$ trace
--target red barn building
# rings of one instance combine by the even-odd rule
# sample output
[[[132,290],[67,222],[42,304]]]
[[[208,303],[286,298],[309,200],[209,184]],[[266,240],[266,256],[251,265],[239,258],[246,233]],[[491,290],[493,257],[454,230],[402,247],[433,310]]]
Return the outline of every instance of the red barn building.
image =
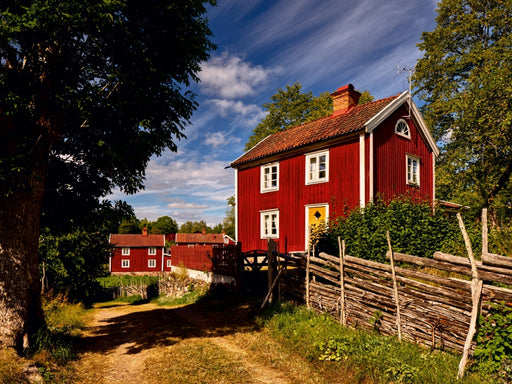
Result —
[[[329,116],[276,133],[269,136],[231,163],[236,175],[236,240],[241,242],[243,251],[266,248],[267,238],[274,238],[281,252],[305,251],[307,247],[310,226],[322,223],[327,224],[328,218],[341,215],[344,209],[365,205],[379,195],[388,200],[400,195],[409,194],[419,198],[435,201],[435,158],[439,152],[435,142],[424,121],[408,92],[363,104],[358,106],[359,94],[350,83],[333,93],[333,113]]]
[[[158,234],[148,234],[147,230],[145,227],[142,234],[110,234],[110,244],[115,248],[109,262],[109,271],[114,274],[126,273],[129,274],[147,274],[167,271],[171,271],[170,257],[164,254],[165,240],[165,235]]]

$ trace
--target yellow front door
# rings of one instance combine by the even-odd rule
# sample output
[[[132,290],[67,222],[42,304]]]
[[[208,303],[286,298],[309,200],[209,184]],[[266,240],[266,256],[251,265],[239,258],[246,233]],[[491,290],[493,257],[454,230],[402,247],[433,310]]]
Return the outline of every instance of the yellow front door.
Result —
[[[317,206],[310,206],[306,207],[306,216],[307,220],[306,227],[307,232],[306,235],[306,245],[309,249],[313,244],[315,244],[321,234],[324,233],[327,225],[327,220],[328,212],[327,205],[319,205]]]

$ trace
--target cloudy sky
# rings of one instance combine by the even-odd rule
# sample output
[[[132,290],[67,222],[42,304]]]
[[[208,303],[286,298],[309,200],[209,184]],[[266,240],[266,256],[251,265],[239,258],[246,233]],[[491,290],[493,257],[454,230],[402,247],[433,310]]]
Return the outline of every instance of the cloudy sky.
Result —
[[[114,194],[111,198],[126,200],[133,207],[138,218],[153,220],[166,214],[179,222],[205,220],[210,227],[222,222],[227,208],[227,199],[234,194],[234,170],[225,168],[243,153],[243,149],[253,129],[265,114],[262,104],[268,101],[277,90],[300,81],[304,92],[311,91],[316,96],[325,91],[331,92],[351,82],[359,90],[367,89],[377,98],[387,97],[408,89],[407,72],[398,68],[413,68],[421,53],[417,47],[422,32],[434,30],[437,0],[218,0],[218,5],[207,12],[217,48],[210,60],[202,64],[201,82],[193,87],[199,106],[185,132],[187,138],[178,141],[178,153],[165,152],[162,156],[152,159],[147,169],[146,189],[135,195]]]

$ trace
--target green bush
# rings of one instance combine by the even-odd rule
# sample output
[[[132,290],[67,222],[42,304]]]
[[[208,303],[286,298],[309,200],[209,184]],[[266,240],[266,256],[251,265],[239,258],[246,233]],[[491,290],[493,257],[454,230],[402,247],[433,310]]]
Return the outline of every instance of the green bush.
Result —
[[[404,197],[388,202],[379,199],[363,208],[357,208],[348,212],[343,216],[337,217],[332,220],[324,238],[320,241],[317,249],[335,255],[339,254],[338,245],[338,237],[346,241],[346,252],[350,255],[366,259],[382,262],[386,262],[386,254],[388,250],[386,231],[390,232],[391,243],[394,251],[424,257],[431,257],[435,251],[439,251],[464,256],[466,252],[462,235],[456,218],[453,214],[449,215],[436,207],[435,211],[429,203],[418,201],[410,197]],[[470,235],[472,245],[475,250],[481,247],[481,228],[472,220],[466,220],[465,226]]]
[[[505,305],[505,302],[500,304],[493,304],[491,310],[487,316],[480,316],[478,331],[476,337],[476,345],[474,355],[476,363],[474,367],[480,371],[497,375],[505,382],[512,382],[512,308]]]

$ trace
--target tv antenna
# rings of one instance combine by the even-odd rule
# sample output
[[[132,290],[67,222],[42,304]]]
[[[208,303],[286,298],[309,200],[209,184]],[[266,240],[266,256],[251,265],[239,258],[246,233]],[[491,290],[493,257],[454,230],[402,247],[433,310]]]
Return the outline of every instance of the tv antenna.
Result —
[[[412,67],[406,66],[401,66],[399,63],[397,66],[397,75],[403,72],[408,72],[407,81],[408,79],[408,90],[409,94],[408,101],[408,109],[409,113],[408,118],[410,118],[411,113],[411,109],[412,89],[412,77],[415,71],[415,66],[411,68]]]

